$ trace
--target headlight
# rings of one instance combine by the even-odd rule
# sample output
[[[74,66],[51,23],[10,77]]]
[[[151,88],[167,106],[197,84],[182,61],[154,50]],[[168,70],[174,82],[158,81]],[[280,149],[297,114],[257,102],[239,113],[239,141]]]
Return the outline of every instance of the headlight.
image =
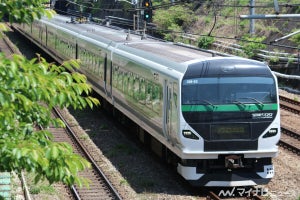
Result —
[[[278,131],[278,128],[272,128],[262,137],[265,138],[272,137],[276,135],[277,135]]]
[[[188,130],[183,130],[182,133],[185,138],[194,139],[198,140],[199,138],[199,137],[195,135],[192,131]]]

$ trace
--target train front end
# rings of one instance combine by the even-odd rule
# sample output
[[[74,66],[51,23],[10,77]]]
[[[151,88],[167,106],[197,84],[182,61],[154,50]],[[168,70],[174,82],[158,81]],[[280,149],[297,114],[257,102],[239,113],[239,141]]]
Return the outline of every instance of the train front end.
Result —
[[[177,169],[180,174],[193,185],[198,186],[247,186],[261,184],[267,184],[274,175],[274,169],[272,163],[272,157],[276,157],[278,149],[277,144],[280,137],[280,120],[278,90],[276,77],[273,75],[268,66],[262,63],[250,60],[237,58],[220,58],[196,62],[189,65],[181,83],[181,96],[180,137],[182,145],[182,150],[181,161],[178,165]]]

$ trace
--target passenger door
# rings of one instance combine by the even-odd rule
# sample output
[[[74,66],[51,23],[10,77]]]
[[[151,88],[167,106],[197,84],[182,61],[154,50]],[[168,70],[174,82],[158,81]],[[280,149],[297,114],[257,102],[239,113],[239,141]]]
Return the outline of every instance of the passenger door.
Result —
[[[172,103],[171,98],[172,98],[171,93],[172,95],[172,85],[167,81],[169,80],[165,80],[164,89],[164,124],[164,134],[165,136],[169,141],[170,137],[170,132],[172,129],[172,125],[171,121],[172,117],[172,108],[171,110],[172,105],[171,105]]]
[[[164,91],[165,96],[164,103],[164,133],[165,137],[169,140],[172,145],[176,145],[178,142],[178,126],[179,122],[178,115],[178,83],[175,82],[165,81],[165,87]]]

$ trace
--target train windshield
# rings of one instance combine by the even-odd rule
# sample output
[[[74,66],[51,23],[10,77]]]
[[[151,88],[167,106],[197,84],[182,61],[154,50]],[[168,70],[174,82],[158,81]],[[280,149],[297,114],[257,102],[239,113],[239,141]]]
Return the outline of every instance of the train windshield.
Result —
[[[276,103],[276,88],[274,79],[271,77],[209,77],[205,78],[198,78],[184,79],[182,83],[182,105],[191,105],[208,104],[212,105],[231,104],[257,104]]]

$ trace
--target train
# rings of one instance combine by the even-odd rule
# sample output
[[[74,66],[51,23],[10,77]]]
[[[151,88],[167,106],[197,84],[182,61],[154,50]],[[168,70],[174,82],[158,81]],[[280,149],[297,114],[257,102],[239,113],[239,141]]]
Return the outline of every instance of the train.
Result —
[[[247,186],[267,184],[274,176],[274,168],[272,160],[278,153],[278,142],[280,138],[280,116],[278,87],[276,77],[265,63],[234,56],[221,56],[213,51],[203,50],[134,34],[129,31],[90,23],[71,23],[68,16],[55,15],[52,19],[44,18],[35,21],[31,24],[14,24],[15,28],[58,61],[77,59],[81,62],[80,72],[85,74],[93,88],[106,102],[140,127],[137,134],[141,141],[145,141],[149,133],[151,148],[167,160],[175,164],[175,168],[180,175],[193,186],[206,187],[224,187]]]

